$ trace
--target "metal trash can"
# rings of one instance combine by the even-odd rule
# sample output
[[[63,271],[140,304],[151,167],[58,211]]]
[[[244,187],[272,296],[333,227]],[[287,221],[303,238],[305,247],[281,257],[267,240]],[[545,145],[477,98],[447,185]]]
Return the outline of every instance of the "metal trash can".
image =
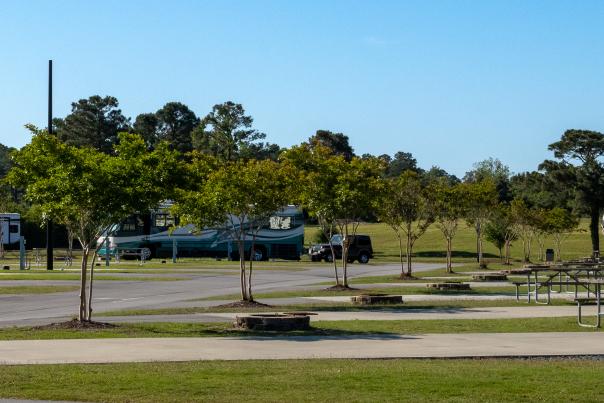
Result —
[[[554,260],[554,250],[552,249],[546,249],[545,254],[545,261],[548,262],[553,262]]]

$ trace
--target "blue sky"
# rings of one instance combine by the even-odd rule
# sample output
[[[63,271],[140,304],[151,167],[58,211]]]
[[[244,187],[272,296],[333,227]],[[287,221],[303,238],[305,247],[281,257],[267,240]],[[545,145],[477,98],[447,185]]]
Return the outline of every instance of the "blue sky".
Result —
[[[437,165],[460,176],[476,162],[490,157],[499,158],[515,172],[535,169],[538,163],[551,156],[546,145],[558,139],[565,129],[576,128],[604,131],[604,1],[239,1],[10,1],[0,0],[0,142],[18,148],[29,141],[29,133],[22,127],[28,121],[44,127],[46,118],[46,60],[55,60],[55,116],[65,116],[74,100],[95,94],[116,96],[126,116],[155,111],[168,101],[181,101],[202,116],[216,103],[231,100],[242,103],[255,120],[255,127],[267,134],[267,140],[286,146],[300,143],[320,128],[348,134],[356,153],[392,154],[400,150],[413,153],[422,168]]]

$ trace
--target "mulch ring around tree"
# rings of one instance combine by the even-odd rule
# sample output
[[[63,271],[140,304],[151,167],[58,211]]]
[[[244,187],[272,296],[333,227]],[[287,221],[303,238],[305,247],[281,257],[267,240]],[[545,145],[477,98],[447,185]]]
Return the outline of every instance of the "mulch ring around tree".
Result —
[[[359,289],[348,286],[345,286],[341,284],[339,284],[337,285],[331,286],[327,288],[323,289],[326,291],[352,291],[359,290]]]
[[[64,322],[53,323],[46,325],[32,327],[33,330],[53,330],[74,329],[89,330],[109,329],[118,327],[117,325],[109,323],[90,321],[84,321],[82,322],[76,319],[72,319],[72,320]]]
[[[255,301],[251,301],[239,300],[241,301],[237,301],[225,304],[215,306],[215,308],[259,308],[272,307],[272,305],[262,303]]]

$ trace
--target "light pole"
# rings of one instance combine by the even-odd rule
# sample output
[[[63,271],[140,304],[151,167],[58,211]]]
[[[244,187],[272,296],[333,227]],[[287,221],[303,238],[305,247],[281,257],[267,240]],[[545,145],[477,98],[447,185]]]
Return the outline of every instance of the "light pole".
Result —
[[[53,233],[53,223],[51,218],[47,223],[46,236],[47,262],[47,270],[53,270]],[[53,133],[52,122],[52,60],[49,60],[48,69],[49,78],[48,83],[48,133],[51,134]]]

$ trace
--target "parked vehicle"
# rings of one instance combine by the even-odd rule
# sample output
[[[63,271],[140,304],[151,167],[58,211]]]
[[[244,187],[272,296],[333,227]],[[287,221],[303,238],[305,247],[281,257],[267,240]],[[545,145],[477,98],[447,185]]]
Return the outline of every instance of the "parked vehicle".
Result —
[[[350,242],[348,252],[348,262],[352,262],[357,261],[364,264],[369,262],[370,259],[373,258],[373,250],[370,236],[365,235],[348,236],[348,242]],[[310,246],[309,253],[312,261],[319,261],[323,260],[327,262],[331,262],[333,258],[329,243]],[[331,240],[335,254],[337,260],[342,258],[342,243],[343,237],[338,234],[332,236]]]
[[[156,210],[145,214],[135,214],[113,227],[109,232],[109,255],[118,254],[125,258],[141,255],[145,260],[156,257],[171,257],[175,248],[179,257],[195,256],[216,257],[214,258],[226,257],[233,260],[239,259],[237,242],[229,223],[217,228],[205,228],[200,231],[192,225],[180,226],[178,218],[170,214],[170,203],[166,203]],[[301,210],[294,206],[287,206],[275,213],[257,234],[254,246],[254,260],[267,260],[271,258],[298,260],[303,252],[304,234],[304,218]],[[252,229],[248,228],[245,238],[245,251],[249,254],[253,238]],[[98,254],[102,257],[106,253],[104,244]],[[245,222],[237,224],[245,228],[250,226]],[[105,235],[96,242],[105,243]]]

